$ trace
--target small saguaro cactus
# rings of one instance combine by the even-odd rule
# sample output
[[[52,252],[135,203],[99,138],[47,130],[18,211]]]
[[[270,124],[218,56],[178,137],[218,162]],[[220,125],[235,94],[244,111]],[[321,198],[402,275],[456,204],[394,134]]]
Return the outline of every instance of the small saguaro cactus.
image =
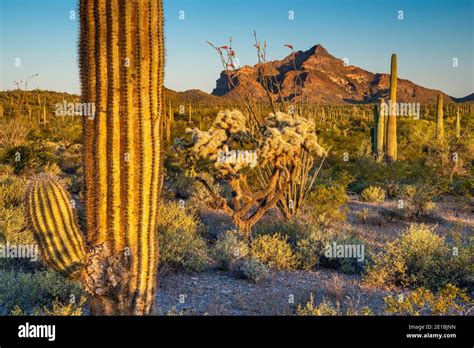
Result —
[[[456,116],[456,138],[460,138],[461,134],[461,116],[459,106],[457,107]]]
[[[85,180],[85,198],[86,238],[79,232],[66,190],[53,177],[42,175],[32,181],[28,188],[26,204],[32,226],[46,259],[52,267],[66,274],[78,274],[90,296],[92,314],[148,314],[152,310],[158,254],[156,233],[161,174],[161,116],[164,109],[163,96],[164,39],[163,34],[162,4],[160,0],[80,0],[80,23],[79,59],[83,102],[95,103],[97,112],[93,117],[83,117],[83,153]]]
[[[387,139],[386,144],[386,154],[388,162],[392,162],[397,160],[397,119],[396,110],[397,88],[397,58],[396,54],[392,54],[391,59],[390,87],[390,93],[391,109],[388,116],[387,121],[387,131],[386,135]]]
[[[436,129],[436,139],[439,141],[443,139],[444,137],[444,130],[443,115],[444,117],[443,110],[443,95],[439,92],[437,99],[437,108]]]

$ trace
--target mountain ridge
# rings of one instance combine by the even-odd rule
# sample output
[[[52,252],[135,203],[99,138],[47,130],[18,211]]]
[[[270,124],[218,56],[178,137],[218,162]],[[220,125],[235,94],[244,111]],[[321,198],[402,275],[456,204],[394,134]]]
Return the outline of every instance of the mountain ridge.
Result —
[[[268,98],[264,88],[265,83],[270,87],[271,95],[274,100],[284,100],[299,101],[306,100],[323,103],[369,103],[376,102],[380,97],[388,100],[390,75],[386,73],[374,73],[352,65],[346,65],[344,61],[331,55],[322,45],[317,44],[305,51],[295,51],[280,60],[275,60],[253,66],[247,65],[231,72],[222,71],[210,95],[229,98],[238,98],[238,93],[246,86],[252,96],[258,99],[264,100]],[[461,98],[454,98],[441,91],[424,87],[406,79],[398,78],[397,102],[435,103],[438,94],[442,93],[447,103],[459,100],[473,100],[472,95]],[[232,79],[236,88],[229,87],[228,76]],[[259,71],[263,69],[265,79],[260,79]]]

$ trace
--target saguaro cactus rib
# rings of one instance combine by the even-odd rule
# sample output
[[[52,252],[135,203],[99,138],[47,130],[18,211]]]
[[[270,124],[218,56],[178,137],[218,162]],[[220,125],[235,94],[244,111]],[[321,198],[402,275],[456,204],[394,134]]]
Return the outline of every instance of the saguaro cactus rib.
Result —
[[[62,204],[65,192],[45,191],[43,187],[56,186],[45,183],[32,188],[31,193],[38,192],[38,197],[29,201],[32,224],[50,258],[53,267],[64,270],[80,256],[86,261],[82,279],[93,298],[92,304],[94,313],[107,314],[145,314],[151,311],[154,295],[154,285],[158,254],[155,235],[156,231],[161,171],[161,116],[163,108],[164,43],[162,28],[162,5],[160,0],[81,0],[79,5],[81,26],[80,35],[80,67],[83,102],[95,103],[97,112],[94,118],[83,118],[86,209],[86,224],[89,249],[87,255],[80,253],[74,237],[79,231],[67,232],[67,226],[73,215]],[[129,260],[124,260],[123,255],[128,255]],[[51,234],[41,232],[50,229]]]

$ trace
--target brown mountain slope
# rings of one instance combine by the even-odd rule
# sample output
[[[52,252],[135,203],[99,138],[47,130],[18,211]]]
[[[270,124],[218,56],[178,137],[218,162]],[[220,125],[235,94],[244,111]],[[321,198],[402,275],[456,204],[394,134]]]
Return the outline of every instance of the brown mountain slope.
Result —
[[[382,73],[373,73],[351,65],[346,66],[343,61],[331,55],[320,45],[316,45],[305,51],[298,51],[291,54],[282,60],[271,61],[264,64],[252,66],[247,65],[233,72],[222,72],[212,93],[213,95],[234,98],[238,96],[238,91],[243,91],[243,86],[247,86],[251,95],[259,99],[267,98],[264,86],[265,82],[259,80],[259,69],[263,69],[266,82],[271,81],[272,97],[276,99],[295,100],[307,100],[324,103],[362,103],[373,102],[382,97],[388,100],[389,90],[389,75]],[[408,80],[398,79],[398,102],[435,103],[439,91],[422,87]],[[227,73],[233,80],[237,90],[229,86]],[[452,98],[444,93],[445,102],[453,102]]]

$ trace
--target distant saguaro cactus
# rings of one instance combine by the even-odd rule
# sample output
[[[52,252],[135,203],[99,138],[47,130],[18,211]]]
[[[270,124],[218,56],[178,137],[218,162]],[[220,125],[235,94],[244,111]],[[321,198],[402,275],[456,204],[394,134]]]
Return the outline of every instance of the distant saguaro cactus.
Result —
[[[458,105],[456,115],[456,138],[460,138],[461,134],[461,118],[460,109]]]
[[[436,129],[436,139],[439,141],[443,139],[444,139],[444,128],[443,115],[444,117],[443,110],[443,95],[439,92],[437,99],[437,108]]]
[[[26,203],[32,226],[49,263],[56,269],[68,273],[80,269],[80,277],[91,296],[91,308],[94,314],[148,314],[152,310],[158,254],[156,232],[161,173],[161,117],[163,110],[163,78],[164,50],[162,4],[160,0],[80,0],[80,27],[79,58],[83,102],[96,103],[96,117],[83,117],[83,136],[85,184],[85,207],[88,251],[84,250],[85,241],[77,226],[66,192],[53,178],[44,175],[32,181],[28,190]]]
[[[382,112],[382,105],[385,101],[383,99],[379,99],[379,105],[375,104],[373,110],[374,119],[373,136],[373,151],[375,155],[376,155],[378,159],[382,158],[384,150],[384,116]]]
[[[388,162],[392,162],[397,160],[397,118],[396,111],[397,89],[397,58],[396,54],[392,54],[391,59],[390,87],[390,93],[391,109],[388,116],[387,121],[387,131],[386,138],[387,136],[386,147],[386,154]]]

